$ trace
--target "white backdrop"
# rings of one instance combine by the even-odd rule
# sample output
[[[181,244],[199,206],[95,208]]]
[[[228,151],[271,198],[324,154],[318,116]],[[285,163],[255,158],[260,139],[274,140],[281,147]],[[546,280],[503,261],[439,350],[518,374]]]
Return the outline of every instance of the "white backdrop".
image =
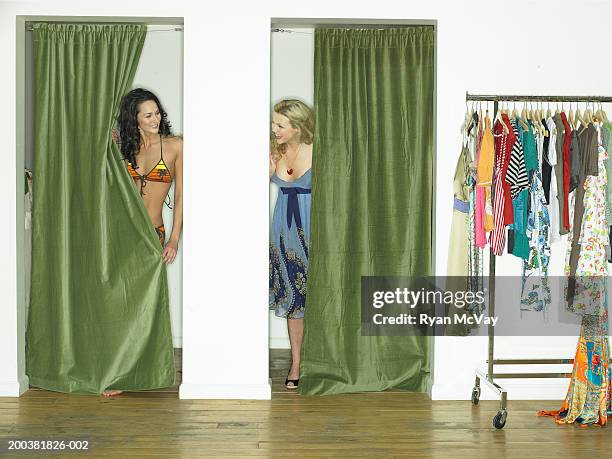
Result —
[[[0,395],[16,395],[24,384],[21,360],[23,327],[16,306],[17,293],[15,216],[17,165],[15,70],[15,14],[40,14],[99,16],[143,15],[156,16],[185,16],[184,122],[185,142],[185,199],[183,319],[184,376],[181,397],[228,398],[263,398],[271,396],[268,381],[268,320],[267,305],[269,194],[267,177],[270,94],[270,18],[279,17],[434,19],[438,20],[437,75],[437,124],[436,273],[445,274],[452,200],[452,177],[460,143],[459,125],[465,108],[465,93],[588,94],[612,94],[609,78],[612,64],[605,56],[606,44],[611,42],[612,32],[608,24],[612,5],[599,1],[445,1],[413,2],[350,0],[281,3],[269,1],[181,2],[108,0],[102,3],[87,3],[76,0],[1,2],[0,31],[4,68],[0,75],[0,94],[5,107],[0,112],[0,122],[5,131],[3,167],[0,171],[0,189],[8,207],[0,235],[5,244],[0,280],[4,300],[0,320]],[[486,339],[436,338],[433,397],[469,399],[474,367],[485,362]],[[498,356],[573,357],[576,339],[498,339]],[[563,398],[567,382],[518,380],[509,385],[511,398]]]

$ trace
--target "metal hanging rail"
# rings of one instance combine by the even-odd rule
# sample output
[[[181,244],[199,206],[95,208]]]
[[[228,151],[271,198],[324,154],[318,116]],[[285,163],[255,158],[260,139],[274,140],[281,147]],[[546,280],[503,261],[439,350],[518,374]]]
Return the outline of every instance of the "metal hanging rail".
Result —
[[[494,428],[501,429],[505,426],[507,418],[507,391],[494,381],[498,379],[547,378],[570,378],[572,373],[494,373],[494,365],[541,364],[573,364],[575,359],[494,359],[494,350],[495,333],[493,324],[488,324],[488,350],[487,369],[486,373],[479,369],[475,370],[476,378],[471,398],[473,405],[478,405],[481,392],[481,381],[494,391],[500,398],[500,409],[493,419]],[[612,102],[612,96],[558,96],[552,95],[544,96],[522,95],[483,95],[466,93],[466,102],[473,101],[494,102],[494,117],[496,117],[498,109],[498,103],[502,101],[512,101],[527,102],[531,101],[554,102]],[[492,317],[495,312],[495,256],[490,248],[489,289],[489,313]]]
[[[612,102],[612,96],[566,96],[550,95],[546,96],[522,95],[489,95],[471,94],[466,91],[466,101],[487,101],[491,102],[508,101],[533,101],[556,102]]]

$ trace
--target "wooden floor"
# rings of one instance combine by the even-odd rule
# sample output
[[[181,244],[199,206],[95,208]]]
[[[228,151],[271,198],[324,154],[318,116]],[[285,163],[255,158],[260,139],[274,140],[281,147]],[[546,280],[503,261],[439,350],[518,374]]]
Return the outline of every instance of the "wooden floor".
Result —
[[[285,391],[283,384],[289,357],[284,351],[273,351],[271,361],[274,394],[272,401],[232,401],[178,400],[176,391],[131,393],[112,399],[95,396],[79,396],[32,390],[20,398],[0,398],[0,456],[28,458],[28,454],[7,455],[6,446],[9,439],[87,439],[90,443],[89,457],[146,457],[185,458],[218,456],[347,457],[475,457],[508,458],[521,457],[600,458],[612,456],[611,427],[581,429],[575,426],[558,426],[549,418],[535,417],[536,409],[558,409],[559,402],[510,402],[508,423],[503,430],[495,430],[490,423],[499,403],[483,401],[475,408],[468,402],[430,401],[425,395],[398,391],[330,396],[302,396]],[[63,457],[77,457],[83,454],[74,453]]]

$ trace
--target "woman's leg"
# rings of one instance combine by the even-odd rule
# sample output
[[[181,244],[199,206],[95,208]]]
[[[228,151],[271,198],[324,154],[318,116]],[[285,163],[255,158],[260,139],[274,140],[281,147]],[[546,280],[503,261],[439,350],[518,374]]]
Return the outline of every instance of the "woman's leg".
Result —
[[[287,379],[296,380],[300,378],[300,358],[303,336],[304,326],[303,319],[287,319],[287,324],[292,356],[292,364]]]

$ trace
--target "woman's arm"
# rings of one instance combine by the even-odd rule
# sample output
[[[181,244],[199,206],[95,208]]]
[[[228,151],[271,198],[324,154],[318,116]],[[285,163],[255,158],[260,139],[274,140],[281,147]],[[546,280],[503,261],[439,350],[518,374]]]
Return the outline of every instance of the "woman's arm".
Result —
[[[166,263],[172,263],[176,257],[181,231],[183,219],[183,143],[182,138],[177,138],[176,151],[175,168],[174,175],[175,181],[174,200],[172,233],[164,249],[163,258]]]
[[[269,162],[270,160],[269,169],[269,178],[271,179],[276,170],[276,162],[273,157],[272,153],[270,153],[270,157]]]

